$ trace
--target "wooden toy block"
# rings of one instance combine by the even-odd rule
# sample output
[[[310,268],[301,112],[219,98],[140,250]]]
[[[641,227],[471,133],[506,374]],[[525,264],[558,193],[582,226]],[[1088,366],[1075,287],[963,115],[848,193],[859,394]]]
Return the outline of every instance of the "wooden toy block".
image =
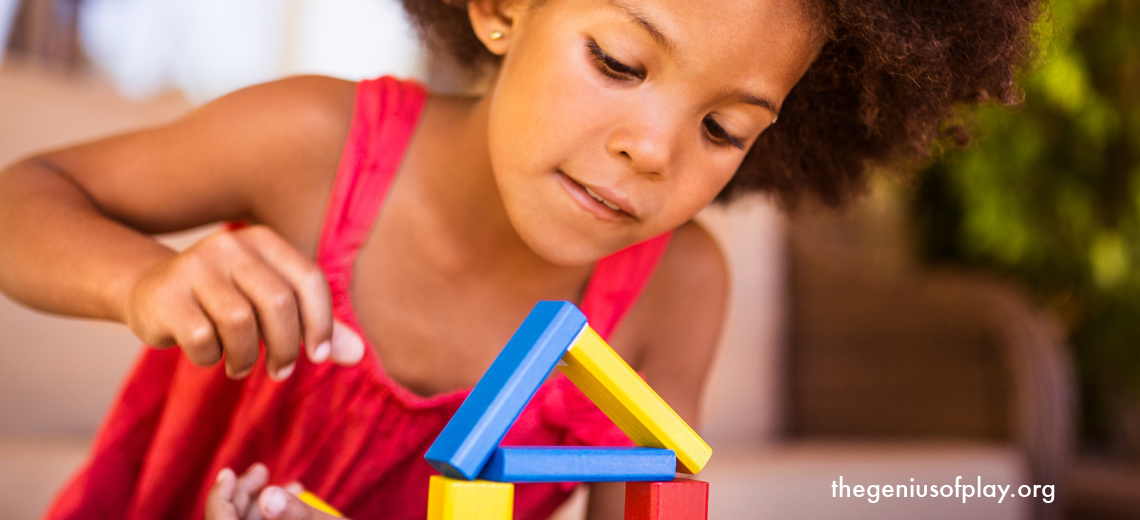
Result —
[[[671,480],[675,475],[676,459],[674,452],[666,449],[618,447],[608,448],[580,447],[499,447],[493,454],[479,475],[480,479],[503,482],[615,482]]]
[[[511,520],[513,512],[513,484],[498,482],[460,480],[436,475],[430,478],[427,520]]]
[[[624,432],[639,446],[670,449],[676,452],[678,470],[690,474],[699,473],[711,456],[711,447],[634,372],[591,327],[586,328],[563,357],[564,365],[559,365],[559,369]]]
[[[314,508],[327,514],[337,517],[343,518],[344,515],[327,503],[309,491],[303,491],[297,495],[301,501]]]
[[[426,452],[425,458],[439,473],[452,478],[474,479],[520,413],[575,339],[586,326],[586,317],[570,302],[543,301],[537,304]]]
[[[625,520],[708,520],[708,505],[709,487],[707,482],[679,478],[671,482],[631,482],[626,484],[625,501]]]

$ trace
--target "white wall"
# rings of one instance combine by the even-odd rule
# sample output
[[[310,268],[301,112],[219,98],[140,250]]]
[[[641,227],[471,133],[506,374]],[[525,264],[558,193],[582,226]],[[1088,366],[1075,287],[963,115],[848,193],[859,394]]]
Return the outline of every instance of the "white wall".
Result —
[[[146,99],[171,88],[179,89],[197,104],[234,90],[287,75],[312,72],[355,80],[387,74],[425,79],[423,52],[397,0],[88,0],[81,4],[80,25],[82,42],[93,63],[110,78],[122,94],[133,99]]]
[[[0,295],[0,374],[0,435],[91,435],[114,395],[120,379],[134,357],[140,343],[122,325],[51,317],[25,309]],[[64,83],[60,78],[22,69],[9,62],[0,75],[0,165],[6,165],[31,152],[128,129],[169,120],[189,109],[190,105],[183,97],[168,96],[142,104],[125,101],[103,83],[75,77]]]
[[[717,238],[727,258],[732,279],[730,304],[720,347],[704,396],[702,428],[708,442],[723,446],[775,441],[784,428],[785,376],[783,350],[786,328],[785,305],[785,249],[783,217],[773,205],[764,198],[738,201],[729,207],[709,207],[698,217]]]

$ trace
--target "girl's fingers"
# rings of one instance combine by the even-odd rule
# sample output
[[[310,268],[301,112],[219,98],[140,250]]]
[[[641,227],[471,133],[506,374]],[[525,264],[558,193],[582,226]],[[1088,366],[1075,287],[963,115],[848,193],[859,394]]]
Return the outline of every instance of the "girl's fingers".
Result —
[[[223,280],[220,276],[210,276],[194,287],[193,295],[213,323],[225,355],[226,374],[233,379],[243,378],[251,372],[258,356],[259,337],[257,316],[252,305],[241,292],[227,280]]]
[[[269,266],[255,260],[235,267],[232,274],[235,284],[253,305],[256,311],[258,325],[267,350],[267,367],[270,377],[281,381],[292,373],[300,346],[302,329],[296,297],[291,286]]]
[[[300,314],[303,331],[303,337],[308,355],[312,361],[319,363],[328,359],[332,351],[333,323],[331,298],[328,283],[319,267],[279,236],[266,228],[255,226],[248,230],[255,243],[258,252],[266,263],[272,263],[280,276],[284,278],[293,288]]]
[[[222,349],[213,323],[195,300],[184,299],[176,301],[172,305],[173,309],[169,318],[172,322],[171,329],[174,341],[181,346],[183,352],[192,363],[198,366],[209,366],[218,362],[222,357]]]
[[[237,479],[233,503],[238,513],[245,520],[251,520],[262,517],[257,507],[252,507],[256,497],[268,483],[269,477],[267,468],[262,463],[255,463],[248,468],[246,472]]]
[[[335,363],[340,365],[349,366],[357,364],[363,357],[365,349],[362,339],[356,334],[354,330],[347,325],[339,321],[335,321],[333,325],[331,356],[331,360]]]
[[[236,488],[236,477],[231,469],[225,468],[218,474],[215,484],[207,496],[206,505],[206,520],[237,520],[241,518],[232,501]]]

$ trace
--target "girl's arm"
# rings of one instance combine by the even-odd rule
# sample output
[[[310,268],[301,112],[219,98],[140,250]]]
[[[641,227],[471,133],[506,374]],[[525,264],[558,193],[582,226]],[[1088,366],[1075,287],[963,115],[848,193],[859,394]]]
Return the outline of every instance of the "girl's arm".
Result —
[[[305,76],[248,88],[221,98],[168,125],[130,133],[30,157],[0,172],[0,289],[25,305],[49,312],[125,322],[146,342],[163,345],[239,335],[242,302],[232,301],[244,297],[245,310],[260,311],[273,304],[273,289],[295,289],[303,315],[320,326],[306,327],[306,341],[331,336],[331,318],[324,315],[318,269],[306,263],[314,251],[323,210],[351,115],[354,88],[350,82]],[[220,234],[179,256],[148,236],[220,221],[246,219],[267,226],[237,235]],[[245,267],[272,252],[278,257],[259,260],[277,265],[280,279],[247,280],[244,290],[221,286],[244,281],[231,268],[245,261]],[[217,287],[185,285],[193,273]],[[199,326],[175,331],[180,324]]]
[[[656,273],[641,299],[614,335],[613,344],[633,345],[634,358],[626,360],[640,372],[653,389],[691,426],[698,428],[701,396],[719,339],[726,309],[728,294],[728,271],[722,253],[712,237],[698,224],[690,222],[676,231]],[[624,485],[620,483],[592,484],[587,516],[589,520],[621,520],[624,509]]]

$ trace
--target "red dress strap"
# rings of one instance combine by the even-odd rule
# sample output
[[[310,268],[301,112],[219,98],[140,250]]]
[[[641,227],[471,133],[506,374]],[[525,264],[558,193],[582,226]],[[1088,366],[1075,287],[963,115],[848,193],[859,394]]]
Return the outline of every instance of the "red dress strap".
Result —
[[[317,261],[327,276],[334,299],[334,307],[343,309],[347,306],[352,265],[357,252],[364,243],[398,169],[427,97],[426,90],[419,84],[386,76],[358,83],[353,119],[335,179],[320,238]]]
[[[613,332],[638,300],[648,284],[672,237],[671,231],[621,250],[602,259],[598,262],[583,297],[580,307],[588,318],[591,327],[601,336],[608,339]]]

